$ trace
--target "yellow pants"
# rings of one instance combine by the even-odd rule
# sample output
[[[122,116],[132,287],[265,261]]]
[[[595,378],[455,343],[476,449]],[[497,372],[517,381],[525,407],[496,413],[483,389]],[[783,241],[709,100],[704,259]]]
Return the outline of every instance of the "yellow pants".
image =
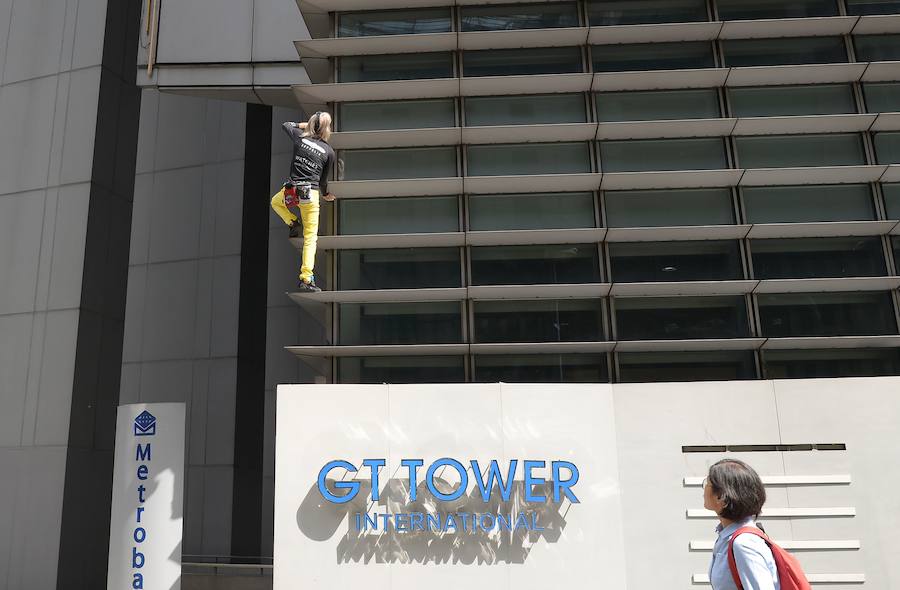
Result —
[[[310,282],[313,276],[317,243],[317,237],[319,222],[319,192],[315,190],[310,190],[310,200],[306,202],[301,201],[299,205],[300,217],[303,228],[303,239],[302,262],[299,276],[302,281]],[[272,197],[271,205],[276,214],[289,226],[298,219],[287,207],[284,199],[285,195],[283,189]]]

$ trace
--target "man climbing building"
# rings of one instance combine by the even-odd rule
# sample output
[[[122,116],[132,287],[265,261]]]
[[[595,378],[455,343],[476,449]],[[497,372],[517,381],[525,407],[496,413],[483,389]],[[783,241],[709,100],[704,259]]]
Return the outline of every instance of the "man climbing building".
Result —
[[[319,205],[320,193],[325,201],[333,201],[336,196],[328,192],[328,178],[335,159],[335,153],[329,144],[331,117],[328,112],[317,112],[305,123],[284,122],[283,129],[292,139],[294,149],[289,181],[271,198],[271,205],[276,214],[290,227],[289,238],[299,237],[302,222],[303,238],[302,261],[298,286],[299,292],[320,292],[320,288],[316,286],[313,273],[314,269],[319,219]],[[300,209],[300,219],[289,210],[293,205]]]

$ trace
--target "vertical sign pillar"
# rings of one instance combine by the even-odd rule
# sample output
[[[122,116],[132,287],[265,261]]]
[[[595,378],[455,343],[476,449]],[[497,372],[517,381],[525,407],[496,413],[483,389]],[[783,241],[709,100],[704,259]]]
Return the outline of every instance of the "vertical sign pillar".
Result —
[[[113,482],[108,577],[107,589],[180,590],[181,571],[185,434],[185,405],[181,403],[126,404],[118,408]]]

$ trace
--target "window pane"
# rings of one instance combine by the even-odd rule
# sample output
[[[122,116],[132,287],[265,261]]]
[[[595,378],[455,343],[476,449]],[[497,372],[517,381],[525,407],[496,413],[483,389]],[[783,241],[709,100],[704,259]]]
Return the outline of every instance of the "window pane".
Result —
[[[900,0],[847,0],[847,8],[848,14],[853,15],[888,14],[900,13]]]
[[[891,243],[896,267],[900,270],[900,238],[895,236],[891,238]]]
[[[754,240],[750,242],[754,270],[756,278],[764,279],[852,277],[871,276],[881,276],[887,274],[880,237],[848,237],[843,238],[787,239]]]
[[[573,300],[483,301],[474,301],[474,330],[475,341],[479,343],[502,342],[599,341],[605,340],[602,325],[603,308],[601,300]]]
[[[374,36],[404,34],[435,33],[447,32],[451,31],[451,17],[449,8],[436,8],[438,9],[373,11],[354,13],[339,13],[338,37]]]
[[[568,244],[562,245],[507,246],[497,247],[473,247],[471,251],[472,285],[591,283],[600,282],[600,268],[598,248],[596,244]]]
[[[893,220],[900,219],[900,184],[886,184],[882,186],[887,215],[887,218]]]
[[[428,302],[426,303],[371,303],[361,304],[353,303],[339,304],[339,345],[368,345],[446,343],[462,343],[462,323],[461,304],[457,302]]]
[[[793,0],[789,1],[781,0],[717,0],[718,15],[721,20],[739,20],[837,16],[838,12],[837,2],[833,0]]]
[[[465,99],[465,122],[467,126],[498,125],[520,125],[587,122],[585,101],[583,95],[554,94],[556,95],[475,97]]]
[[[825,350],[764,350],[762,357],[767,379],[846,377],[887,376],[900,374],[900,349],[827,349]]]
[[[889,61],[900,60],[900,34],[894,34],[890,35],[860,35],[854,36],[854,42],[857,61],[863,62],[870,61]]]
[[[463,52],[463,72],[466,77],[576,73],[583,72],[581,47],[553,47],[555,48],[480,50]]]
[[[609,243],[612,282],[659,282],[713,280],[730,280],[743,279],[744,275],[739,244],[735,241],[697,241],[685,242]]]
[[[868,112],[872,113],[889,112],[900,112],[900,83],[867,83],[863,85],[866,104]]]
[[[647,0],[639,2],[632,0],[591,0],[588,5],[591,26],[684,22],[707,21],[708,17],[705,0]]]
[[[378,81],[420,79],[445,78],[453,77],[453,67],[452,52],[438,52],[436,53],[414,53],[394,55],[380,55],[348,56],[340,57],[338,63],[338,82],[349,82]]]
[[[875,220],[875,210],[871,190],[868,185],[836,185],[816,186],[752,187],[742,188],[747,219],[748,223],[791,223],[856,221]]]
[[[705,381],[752,379],[756,378],[756,369],[754,355],[749,351],[706,351],[698,352],[617,353],[620,383],[656,382]]]
[[[370,234],[451,232],[459,231],[458,198],[453,197],[428,197],[369,199],[346,199],[338,202],[339,220],[339,234],[351,235]]]
[[[497,355],[481,355],[474,357],[475,375],[475,382],[538,383],[604,383],[609,381],[606,354],[568,354],[566,355]]]
[[[877,159],[879,164],[895,164],[900,163],[900,132],[893,132],[891,133],[876,133],[874,136],[874,142]]]
[[[343,162],[343,180],[360,180],[398,178],[418,178],[451,177],[457,176],[457,166],[456,159],[457,151],[455,147],[434,147],[426,148],[375,149],[357,150],[342,150],[340,157]]]
[[[460,250],[456,248],[399,248],[397,249],[345,250],[338,251],[338,289],[343,290],[374,289],[448,288],[461,286],[461,267]]]
[[[608,227],[649,227],[711,225],[729,225],[735,222],[731,191],[727,189],[688,189],[682,190],[627,191],[613,191],[605,193],[605,205]]]
[[[469,176],[491,176],[514,175],[591,173],[591,155],[588,143],[553,143],[551,144],[523,144],[473,145],[467,146],[467,172]]]
[[[863,165],[866,161],[862,138],[860,134],[835,134],[827,135],[735,137],[739,165],[743,168],[763,168],[821,166]]]
[[[723,40],[725,65],[729,67],[824,63],[847,62],[847,56],[843,38],[839,37],[813,37],[809,38],[750,39],[742,40]]]
[[[622,340],[658,340],[721,338],[738,338],[750,336],[745,298],[733,297],[628,298],[617,298],[614,303],[617,328],[617,339]]]
[[[531,4],[466,6],[460,7],[461,31],[488,31],[526,29],[536,29],[566,27],[575,27],[579,25],[577,2],[553,3],[551,4],[539,3]]]
[[[598,118],[600,122],[613,121],[664,120],[716,118],[720,116],[718,92],[715,88],[695,90],[621,92],[600,93],[595,96]]]
[[[763,337],[796,337],[873,335],[896,334],[897,328],[890,293],[885,292],[865,293],[838,293],[759,294],[759,312]]]
[[[339,111],[338,122],[341,131],[364,131],[373,130],[452,127],[456,126],[455,115],[455,107],[453,99],[435,99],[433,100],[340,103],[338,107]]]
[[[595,226],[594,207],[594,198],[592,193],[538,193],[521,195],[473,195],[469,197],[469,226],[472,231],[537,229],[560,229],[589,228]]]
[[[352,357],[338,358],[338,369],[337,382],[345,384],[374,384],[389,383],[393,384],[430,383],[457,383],[465,381],[464,357],[428,356],[421,357]]]
[[[720,169],[728,168],[724,141],[719,138],[702,138],[700,139],[606,141],[599,142],[601,157],[601,171],[606,172],[685,170]]]
[[[792,116],[822,114],[857,113],[852,85],[819,85],[817,86],[805,86],[728,88],[729,99],[734,116],[741,117],[782,116]]]
[[[712,44],[707,42],[682,42],[678,43],[657,43],[622,45],[611,45],[591,46],[594,72],[616,72],[621,71],[708,68],[715,66]]]

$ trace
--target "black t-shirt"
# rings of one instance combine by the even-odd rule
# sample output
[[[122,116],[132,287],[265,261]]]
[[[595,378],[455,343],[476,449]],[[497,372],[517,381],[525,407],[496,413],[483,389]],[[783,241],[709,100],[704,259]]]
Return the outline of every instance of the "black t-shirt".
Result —
[[[294,146],[290,177],[293,183],[308,183],[319,190],[323,195],[328,193],[328,178],[335,159],[335,153],[328,143],[320,139],[312,137],[303,137],[303,132],[294,122],[284,122],[283,129],[291,138]]]

